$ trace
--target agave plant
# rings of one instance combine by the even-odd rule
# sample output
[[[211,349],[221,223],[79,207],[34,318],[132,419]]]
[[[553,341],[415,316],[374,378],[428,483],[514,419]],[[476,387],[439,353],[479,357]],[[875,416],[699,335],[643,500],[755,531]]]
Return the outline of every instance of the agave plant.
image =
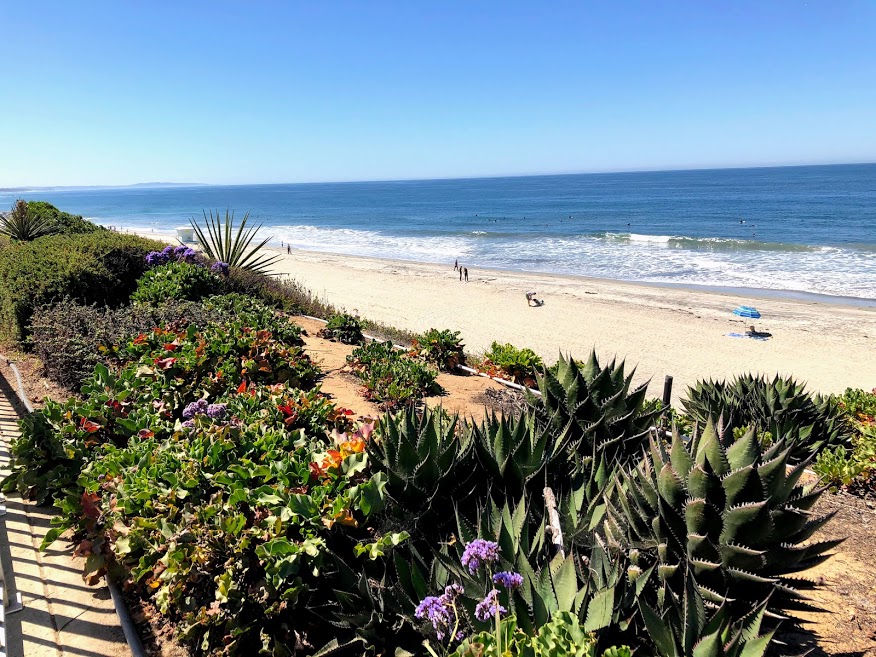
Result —
[[[538,381],[541,397],[530,396],[529,402],[541,422],[560,435],[565,435],[571,449],[586,457],[599,453],[610,460],[626,461],[639,455],[647,444],[648,432],[660,410],[645,404],[647,382],[630,391],[634,370],[626,375],[624,362],[617,364],[613,361],[603,369],[593,351],[587,363],[580,363],[561,355],[554,371],[545,368]]]
[[[8,214],[0,214],[0,234],[19,241],[30,241],[42,236],[54,233],[56,229],[51,219],[28,212],[28,202],[18,198]]]
[[[282,257],[278,255],[270,256],[260,252],[270,239],[270,236],[252,245],[252,243],[263,224],[254,227],[246,228],[250,213],[246,213],[236,231],[234,224],[234,213],[227,210],[223,221],[217,209],[215,216],[211,210],[209,216],[204,211],[204,226],[199,225],[193,218],[190,222],[198,242],[207,256],[230,266],[266,275],[270,266]]]
[[[482,424],[472,428],[472,440],[477,457],[492,487],[507,497],[519,498],[527,488],[527,484],[542,474],[548,464],[559,457],[565,459],[562,449],[565,444],[564,436],[556,436],[552,431],[540,426],[531,415],[525,414],[519,418],[497,417],[495,413],[486,417]],[[542,477],[540,490],[546,483]]]
[[[685,573],[683,595],[669,596],[664,604],[656,610],[643,601],[639,602],[640,612],[655,652],[660,657],[763,657],[772,639],[774,631],[761,635],[761,627],[768,608],[766,602],[754,605],[749,612],[741,617],[734,617],[727,606],[721,606],[714,610],[709,609],[696,584],[693,576],[689,571]]]
[[[376,432],[377,438],[367,445],[372,469],[387,474],[387,493],[396,507],[421,519],[430,512],[434,500],[464,498],[475,485],[471,440],[467,432],[457,431],[458,417],[448,415],[440,409],[433,411],[426,407],[420,413],[412,406],[393,415],[385,415],[378,424]],[[429,533],[437,532],[438,526],[432,526]]]
[[[747,374],[738,376],[731,381],[701,381],[689,389],[682,403],[687,413],[704,425],[708,420],[731,419],[738,426],[752,426],[762,431],[783,433],[795,427],[800,429],[800,439],[791,454],[791,462],[797,462],[826,448],[849,447],[854,432],[838,404],[833,398],[810,395],[802,384],[789,377],[783,378],[776,375],[771,381],[763,376]]]
[[[828,558],[825,553],[841,541],[809,542],[810,537],[834,515],[816,516],[810,511],[823,490],[797,485],[808,461],[787,469],[792,446],[781,436],[765,451],[761,448],[753,429],[734,442],[730,425],[719,431],[711,420],[703,432],[696,432],[688,443],[674,430],[670,448],[652,438],[649,453],[631,472],[622,474],[611,501],[603,528],[611,544],[629,547],[633,567],[639,569],[656,565],[658,593],[664,599],[667,591],[678,593],[683,589],[686,570],[690,568],[703,598],[713,605],[725,605],[736,611],[746,601],[770,600],[770,610],[809,608],[801,589],[808,587],[805,580],[787,577],[805,570]]]

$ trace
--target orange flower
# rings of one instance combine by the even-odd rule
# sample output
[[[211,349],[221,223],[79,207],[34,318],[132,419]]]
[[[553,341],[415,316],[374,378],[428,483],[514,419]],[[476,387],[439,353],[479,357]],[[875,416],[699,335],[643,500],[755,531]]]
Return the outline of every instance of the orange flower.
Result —
[[[85,431],[89,433],[96,433],[102,426],[84,417],[80,419],[80,428]]]

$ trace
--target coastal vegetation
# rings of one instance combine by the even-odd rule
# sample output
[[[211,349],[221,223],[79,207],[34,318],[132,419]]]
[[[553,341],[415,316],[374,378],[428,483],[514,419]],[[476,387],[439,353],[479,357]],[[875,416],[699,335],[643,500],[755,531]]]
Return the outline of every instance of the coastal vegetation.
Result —
[[[247,227],[250,213],[246,213],[235,230],[234,212],[226,210],[224,220],[217,210],[215,216],[211,210],[209,216],[205,211],[203,226],[194,220],[190,221],[199,245],[206,255],[213,260],[240,269],[265,275],[272,264],[280,258],[262,253],[263,248],[271,238],[269,236],[255,243],[254,239],[262,225]]]
[[[803,480],[805,468],[812,467],[832,486],[871,492],[876,461],[876,394],[855,390],[829,398],[810,395],[792,379],[741,376],[731,383],[703,381],[689,391],[682,412],[649,399],[624,362],[562,356],[550,368],[531,350],[494,342],[480,368],[538,389],[525,393],[519,412],[469,419],[422,401],[436,390],[439,371],[451,371],[466,358],[458,332],[433,329],[417,337],[409,349],[363,339],[362,324],[300,288],[212,257],[100,230],[88,235],[48,236],[0,246],[0,314],[6,341],[38,354],[49,377],[78,392],[65,401],[49,401],[22,420],[4,489],[59,509],[44,545],[69,540],[84,559],[86,581],[116,577],[129,598],[151,606],[191,655],[423,654],[469,656],[534,655],[628,657],[633,654],[761,657],[782,625],[807,606],[805,571],[826,558],[838,541],[817,538],[831,516],[814,510],[825,490]],[[310,358],[295,312],[329,318],[326,337],[355,345],[348,364],[370,398],[388,410],[380,418],[356,417],[322,392],[320,365]]]

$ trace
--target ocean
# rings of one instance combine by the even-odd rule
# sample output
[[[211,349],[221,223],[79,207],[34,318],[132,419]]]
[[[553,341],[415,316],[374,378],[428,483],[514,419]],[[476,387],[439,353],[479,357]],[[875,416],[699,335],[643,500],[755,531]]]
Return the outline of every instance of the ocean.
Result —
[[[481,267],[568,274],[642,282],[793,292],[876,299],[876,164],[564,175],[450,180],[225,186],[148,187],[0,192],[0,207],[9,207],[16,197],[49,201],[60,208],[120,228],[168,230],[202,217],[202,211],[233,209],[240,218],[247,212],[276,241],[306,250],[452,264],[456,260],[470,269]]]

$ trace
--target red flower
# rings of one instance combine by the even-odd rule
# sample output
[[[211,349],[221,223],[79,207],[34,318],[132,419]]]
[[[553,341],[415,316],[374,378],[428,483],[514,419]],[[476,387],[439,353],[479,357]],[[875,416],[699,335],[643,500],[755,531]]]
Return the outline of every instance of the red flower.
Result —
[[[90,433],[94,433],[98,431],[102,426],[83,417],[80,421],[80,428]]]
[[[155,365],[161,369],[166,370],[172,367],[175,363],[177,359],[173,357],[166,358],[156,358],[154,361]]]
[[[241,394],[245,392],[247,388],[247,384],[245,378],[241,383],[237,389],[237,394]]]

